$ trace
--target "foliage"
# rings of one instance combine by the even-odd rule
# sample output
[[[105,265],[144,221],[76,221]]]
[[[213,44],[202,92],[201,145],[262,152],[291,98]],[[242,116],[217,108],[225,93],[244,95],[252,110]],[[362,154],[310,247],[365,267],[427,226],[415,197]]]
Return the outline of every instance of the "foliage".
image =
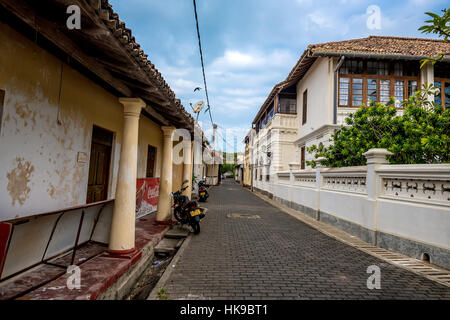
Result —
[[[437,14],[429,12],[426,12],[427,15],[431,17],[431,19],[425,21],[426,25],[420,27],[418,30],[422,31],[422,33],[432,34],[436,34],[440,37],[446,42],[447,42],[450,35],[450,9],[444,9],[441,17]],[[427,63],[430,62],[434,65],[438,61],[442,60],[446,55],[450,55],[450,52],[440,54],[435,57],[430,57],[426,59],[422,60],[421,68]]]
[[[157,292],[157,299],[160,300],[168,300],[167,291],[167,290],[163,288],[161,289]]]
[[[403,115],[397,115],[397,110],[393,105],[393,100],[386,104],[371,102],[370,106],[363,106],[345,119],[347,125],[337,130],[330,141],[333,143],[328,147],[312,145],[307,151],[315,154],[315,158],[323,157],[326,159],[320,161],[322,165],[330,167],[356,166],[366,164],[366,157],[362,154],[372,148],[385,148],[394,153],[389,158],[390,162],[394,164],[435,163],[450,163],[450,110],[426,100],[429,95],[436,93],[436,88],[430,85],[417,92],[407,100],[403,102],[404,111]],[[311,166],[316,167],[316,160],[306,162]]]
[[[226,164],[223,164],[220,168],[220,174],[223,174],[229,171],[234,172],[235,166],[234,164],[224,163]]]

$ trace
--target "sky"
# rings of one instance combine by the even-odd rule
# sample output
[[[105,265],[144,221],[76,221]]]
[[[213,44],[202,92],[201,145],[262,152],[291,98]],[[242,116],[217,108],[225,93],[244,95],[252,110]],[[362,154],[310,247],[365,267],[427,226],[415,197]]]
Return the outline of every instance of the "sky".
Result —
[[[352,39],[376,35],[432,38],[433,36],[421,34],[417,29],[427,20],[426,12],[438,13],[449,5],[447,1],[433,0],[378,1],[348,0],[196,0],[208,91],[213,120],[218,126],[217,149],[232,152],[236,141],[237,151],[243,152],[244,146],[242,141],[249,130],[253,119],[275,84],[284,80],[309,44]],[[192,0],[109,0],[114,10],[130,29],[150,60],[160,72],[187,110],[192,113],[190,106],[200,100],[206,101],[201,66]],[[377,6],[380,10],[380,28],[368,28],[367,19],[374,14],[370,6]],[[199,120],[207,136],[211,136],[211,123],[208,113],[201,112]],[[196,87],[204,88],[194,93]]]

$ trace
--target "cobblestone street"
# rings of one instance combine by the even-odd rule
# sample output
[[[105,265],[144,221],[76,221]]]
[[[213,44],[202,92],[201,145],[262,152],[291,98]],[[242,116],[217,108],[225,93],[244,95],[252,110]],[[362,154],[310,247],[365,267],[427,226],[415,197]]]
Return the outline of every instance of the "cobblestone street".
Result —
[[[450,290],[444,286],[403,269],[399,268],[331,238],[310,227],[267,203],[231,180],[226,180],[219,186],[210,189],[210,197],[204,206],[208,208],[207,216],[202,222],[200,235],[193,236],[165,285],[169,299],[450,299]],[[369,265],[377,265],[381,270],[381,290],[369,290],[366,285],[369,275],[366,271]],[[257,215],[261,218],[251,219],[250,215]],[[237,215],[249,215],[243,218]]]

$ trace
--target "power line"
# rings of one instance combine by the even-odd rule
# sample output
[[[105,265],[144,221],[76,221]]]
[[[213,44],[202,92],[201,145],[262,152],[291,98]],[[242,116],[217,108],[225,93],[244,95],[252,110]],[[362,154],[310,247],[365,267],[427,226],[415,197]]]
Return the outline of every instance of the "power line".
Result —
[[[194,9],[196,24],[199,48],[200,53],[202,70],[204,83],[207,102],[207,111],[209,112],[210,118],[212,125],[214,125],[211,113],[209,99],[207,88],[206,79],[205,73],[203,56],[201,44],[200,34],[198,20],[196,4],[196,0],[193,0]]]

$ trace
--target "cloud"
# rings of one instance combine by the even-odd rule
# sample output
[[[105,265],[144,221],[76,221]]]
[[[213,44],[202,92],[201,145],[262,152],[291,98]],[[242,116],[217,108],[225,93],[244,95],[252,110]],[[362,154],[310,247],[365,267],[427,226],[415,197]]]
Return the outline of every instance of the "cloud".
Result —
[[[287,50],[281,50],[275,49],[270,52],[266,52],[262,50],[253,50],[246,52],[235,49],[227,49],[222,56],[213,61],[211,67],[214,72],[229,70],[250,69],[265,67],[276,67],[286,63],[287,62],[294,60],[292,53]]]

